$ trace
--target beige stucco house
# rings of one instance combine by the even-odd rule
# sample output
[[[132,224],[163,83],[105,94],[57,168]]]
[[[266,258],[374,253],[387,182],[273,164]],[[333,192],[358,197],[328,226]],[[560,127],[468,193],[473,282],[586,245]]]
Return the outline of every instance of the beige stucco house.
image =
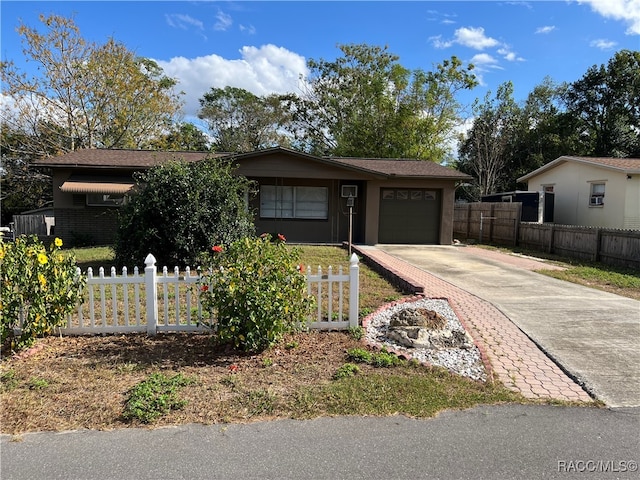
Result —
[[[640,159],[628,158],[602,158],[563,156],[516,180],[528,185],[528,190],[554,192],[555,202],[554,223],[562,224],[640,230]]]
[[[278,147],[244,154],[214,154],[232,157],[238,167],[236,172],[258,183],[258,193],[249,206],[254,215],[256,233],[283,233],[290,242],[340,243],[348,240],[350,210],[353,242],[366,244],[387,243],[451,244],[453,232],[453,211],[456,184],[472,179],[468,175],[432,162],[418,160],[320,157]],[[117,211],[134,184],[132,174],[173,159],[180,159],[191,162],[202,160],[209,154],[205,152],[175,152],[89,149],[41,160],[36,164],[53,170],[53,193],[56,222],[55,234],[71,245],[76,237],[90,237],[95,244],[113,243],[117,226]]]

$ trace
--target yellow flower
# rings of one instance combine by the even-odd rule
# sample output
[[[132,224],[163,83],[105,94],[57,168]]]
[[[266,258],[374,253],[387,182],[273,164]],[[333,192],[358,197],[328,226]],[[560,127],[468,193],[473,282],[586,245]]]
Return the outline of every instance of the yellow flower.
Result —
[[[41,286],[44,287],[46,286],[47,282],[46,278],[41,274],[38,274],[38,279]]]
[[[48,263],[48,257],[43,253],[39,253],[37,257],[38,261],[41,265],[44,265]]]
[[[54,243],[55,246],[57,247],[61,247],[63,245],[63,241],[59,238],[55,238]]]

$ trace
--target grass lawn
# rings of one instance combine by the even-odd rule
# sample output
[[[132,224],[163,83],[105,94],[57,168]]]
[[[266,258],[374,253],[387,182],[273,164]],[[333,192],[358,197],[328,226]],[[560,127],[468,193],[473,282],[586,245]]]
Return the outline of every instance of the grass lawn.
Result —
[[[278,345],[257,354],[242,353],[213,343],[207,334],[116,335],[73,337],[49,337],[38,341],[35,347],[22,356],[5,356],[0,363],[0,426],[2,433],[16,434],[38,430],[108,429],[148,425],[156,426],[192,423],[226,423],[288,418],[306,419],[326,415],[384,415],[403,414],[418,417],[430,417],[445,409],[469,408],[476,405],[512,402],[527,403],[532,402],[507,389],[492,377],[484,383],[460,377],[445,370],[402,361],[385,368],[370,364],[354,364],[347,352],[355,348],[366,348],[357,331],[347,332],[303,332],[289,335]],[[361,265],[361,316],[403,295],[365,265]],[[303,263],[312,267],[349,266],[344,248],[299,246]],[[74,250],[82,267],[110,267],[113,253],[107,248]]]

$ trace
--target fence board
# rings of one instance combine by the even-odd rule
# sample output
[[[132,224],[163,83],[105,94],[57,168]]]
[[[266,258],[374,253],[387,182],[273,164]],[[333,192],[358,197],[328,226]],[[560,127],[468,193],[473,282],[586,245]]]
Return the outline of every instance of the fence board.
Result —
[[[535,250],[588,261],[599,261],[605,264],[640,269],[640,230],[625,230],[546,223],[520,222],[521,203],[508,203],[496,203],[482,202],[480,203],[456,204],[454,210],[454,235],[459,239],[481,241],[487,243],[512,244]],[[482,220],[482,235],[480,235],[480,224]]]
[[[62,334],[146,332],[151,335],[161,331],[201,332],[207,329],[203,321],[203,313],[198,290],[196,286],[200,279],[200,273],[193,274],[189,268],[182,274],[176,266],[171,275],[165,266],[158,276],[155,265],[155,258],[150,255],[145,262],[146,266],[144,276],[135,267],[133,275],[129,275],[124,267],[121,275],[117,275],[115,268],[111,268],[111,276],[104,276],[104,269],[100,268],[98,277],[94,276],[91,267],[87,272],[85,299],[74,314],[69,316],[65,325],[57,330]],[[306,277],[308,293],[315,295],[318,307],[315,317],[307,322],[307,328],[338,330],[358,325],[359,281],[359,268],[357,256],[353,254],[350,261],[349,273],[344,273],[341,266],[337,275],[330,266],[326,275],[319,266],[318,274],[312,274],[308,267]],[[131,301],[131,289],[133,289],[133,305]],[[135,321],[129,321],[132,315]],[[344,304],[348,297],[348,305]]]

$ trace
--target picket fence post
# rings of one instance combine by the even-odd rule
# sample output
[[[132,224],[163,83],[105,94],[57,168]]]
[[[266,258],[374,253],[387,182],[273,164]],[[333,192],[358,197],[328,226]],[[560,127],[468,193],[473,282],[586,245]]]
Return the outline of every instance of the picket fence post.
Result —
[[[354,252],[350,259],[350,267],[349,274],[350,278],[349,283],[349,327],[357,327],[359,324],[359,261],[357,256]]]
[[[157,282],[156,277],[157,273],[155,263],[156,265],[156,259],[150,252],[145,260],[145,280],[146,302],[147,334],[151,336],[155,336],[157,332],[158,313],[157,292]]]

